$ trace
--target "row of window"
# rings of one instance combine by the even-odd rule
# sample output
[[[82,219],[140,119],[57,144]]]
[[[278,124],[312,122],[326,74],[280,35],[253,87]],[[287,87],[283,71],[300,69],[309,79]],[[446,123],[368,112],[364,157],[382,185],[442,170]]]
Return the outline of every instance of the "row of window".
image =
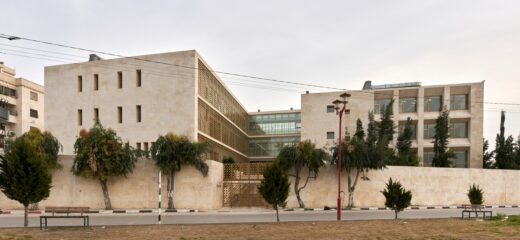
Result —
[[[136,149],[139,150],[143,150],[147,152],[150,150],[150,146],[154,144],[153,142],[149,143],[150,142],[137,142],[136,145]]]
[[[82,109],[78,109],[77,112],[77,122],[79,126],[82,126],[83,124],[83,111]],[[117,112],[118,118],[117,116],[118,122],[119,123],[123,123],[123,108],[122,106],[118,106],[117,108]],[[141,105],[136,105],[136,122],[141,122],[141,114],[142,116],[141,109]],[[93,118],[95,122],[100,121],[99,114],[99,108],[94,108],[93,111]]]
[[[99,74],[93,74],[93,90],[98,92],[99,88]],[[142,83],[142,74],[140,69],[136,70],[136,87],[141,87]],[[117,84],[118,88],[123,88],[123,72],[119,71],[118,73],[117,71]],[[83,90],[83,76],[79,75],[77,79],[77,82],[78,92],[82,92]]]
[[[424,98],[424,112],[433,112],[440,111],[443,105],[443,101],[442,96],[428,96]],[[417,112],[417,97],[403,97],[399,99],[399,113],[410,113]],[[468,95],[451,95],[450,98],[450,110],[468,110]],[[391,99],[374,99],[374,113],[379,114],[391,101]],[[327,108],[327,112],[334,112],[333,106],[329,105]]]
[[[451,123],[450,130],[450,138],[468,138],[469,131],[468,122],[459,122],[457,123]],[[435,135],[435,123],[426,123],[428,124],[424,124],[424,139],[433,139]],[[417,139],[417,136],[416,131],[417,125],[412,123],[411,128],[413,133],[412,135],[412,139]],[[335,136],[333,131],[329,131],[326,135],[327,139],[335,139]],[[404,131],[405,125],[400,124],[398,128],[399,134],[400,134]]]
[[[0,84],[0,94],[12,97],[16,97],[16,95],[17,97],[16,90],[5,86],[1,86]]]
[[[452,162],[452,166],[458,168],[467,168],[468,166],[468,151],[466,150],[463,150],[459,151],[453,151],[455,156],[454,158],[449,160]],[[423,155],[423,166],[432,166],[433,156],[434,158],[434,152],[430,151],[425,151]]]

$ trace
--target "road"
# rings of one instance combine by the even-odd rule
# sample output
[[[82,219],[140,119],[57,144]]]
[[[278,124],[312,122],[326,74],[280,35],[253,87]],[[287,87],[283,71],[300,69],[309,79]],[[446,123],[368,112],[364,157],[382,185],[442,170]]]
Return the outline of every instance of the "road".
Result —
[[[200,212],[198,213],[169,213],[162,216],[162,224],[204,224],[227,223],[254,223],[271,222],[275,221],[275,212]],[[142,214],[90,214],[90,222],[92,226],[125,225],[144,225],[157,224],[157,214],[150,213]],[[423,210],[406,210],[400,213],[399,218],[404,219],[449,218],[460,218],[461,213],[461,209],[425,209]],[[283,211],[279,213],[281,221],[332,221],[336,220],[336,211],[321,211],[287,212]],[[392,210],[374,210],[372,211],[343,211],[343,220],[364,220],[391,219],[395,216]],[[19,227],[23,226],[23,215],[0,215],[0,227]],[[49,219],[49,226],[78,226],[82,225],[82,219]],[[493,208],[493,215],[500,213],[510,215],[520,215],[520,208]],[[31,215],[29,221],[29,225],[33,227],[39,227],[39,215]]]

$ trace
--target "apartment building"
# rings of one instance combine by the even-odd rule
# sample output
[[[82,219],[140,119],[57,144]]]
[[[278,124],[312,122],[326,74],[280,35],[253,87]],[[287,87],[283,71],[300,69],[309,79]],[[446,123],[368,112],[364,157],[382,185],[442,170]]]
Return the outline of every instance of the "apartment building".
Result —
[[[421,166],[431,166],[433,155],[433,145],[432,140],[435,134],[435,120],[439,115],[441,109],[445,105],[450,111],[451,136],[448,148],[454,151],[456,158],[452,160],[455,167],[482,168],[483,130],[483,102],[484,82],[433,86],[422,86],[419,82],[413,83],[373,85],[368,80],[362,90],[347,92],[351,94],[347,108],[351,112],[344,116],[344,126],[350,131],[354,131],[357,119],[361,119],[365,128],[368,121],[368,112],[373,110],[376,121],[380,118],[380,110],[394,99],[393,110],[396,129],[402,129],[408,117],[412,118],[415,135],[411,145],[421,158]],[[338,125],[339,119],[336,115],[332,101],[339,98],[340,92],[329,92],[325,93],[317,93],[303,94],[301,98],[302,129],[301,134],[301,139],[309,139],[316,142],[318,146],[331,146],[338,136]],[[392,146],[395,146],[397,139],[397,132],[393,139]]]
[[[310,139],[320,147],[331,146],[337,138],[338,119],[331,104],[341,92],[314,93],[301,94],[301,110],[267,111],[248,112],[196,51],[184,51],[104,60],[94,56],[87,62],[45,67],[46,102],[45,128],[53,133],[64,145],[64,154],[73,154],[73,145],[80,130],[91,128],[97,119],[106,127],[114,129],[122,139],[138,149],[148,150],[159,135],[171,132],[189,136],[192,140],[208,141],[213,148],[207,158],[219,161],[226,157],[231,157],[240,162],[272,161],[283,146],[294,144],[303,139]],[[431,164],[432,138],[433,123],[443,105],[451,108],[450,116],[454,131],[449,145],[457,154],[456,167],[482,167],[482,151],[483,83],[461,84],[442,86],[422,86],[418,83],[395,85],[373,86],[368,82],[361,91],[347,91],[352,94],[348,107],[351,113],[344,118],[347,127],[352,130],[358,117],[366,124],[369,111],[375,111],[377,120],[379,109],[393,99],[396,127],[403,124],[409,116],[413,119],[416,136],[412,146],[422,158],[424,167]]]
[[[38,128],[43,130],[44,124],[44,87],[38,84],[23,78],[17,78],[15,69],[8,67],[2,62],[0,62],[0,103],[0,135],[0,147],[3,147],[3,138],[6,136],[19,136],[33,128]]]

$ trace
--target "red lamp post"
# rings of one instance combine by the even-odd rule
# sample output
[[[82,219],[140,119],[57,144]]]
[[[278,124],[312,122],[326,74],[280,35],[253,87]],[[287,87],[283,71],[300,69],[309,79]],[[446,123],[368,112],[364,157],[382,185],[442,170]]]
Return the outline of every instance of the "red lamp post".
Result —
[[[342,131],[342,119],[343,113],[349,112],[346,109],[346,104],[348,103],[347,98],[351,96],[351,95],[347,93],[344,93],[339,96],[343,99],[341,100],[337,100],[333,101],[334,107],[336,111],[336,113],[339,117],[339,127],[338,160],[338,187],[337,210],[337,220],[341,222],[341,173],[342,167],[341,169],[342,157],[342,139],[341,135]],[[341,104],[342,106],[339,105]]]

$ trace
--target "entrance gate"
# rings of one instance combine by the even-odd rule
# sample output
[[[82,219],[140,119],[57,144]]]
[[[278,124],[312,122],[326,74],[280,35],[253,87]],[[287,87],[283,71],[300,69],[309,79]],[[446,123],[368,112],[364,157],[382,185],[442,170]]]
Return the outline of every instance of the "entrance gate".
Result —
[[[262,172],[265,167],[272,163],[234,163],[230,164],[224,164],[223,200],[224,207],[267,207],[268,205],[263,199],[258,189],[263,178]]]

